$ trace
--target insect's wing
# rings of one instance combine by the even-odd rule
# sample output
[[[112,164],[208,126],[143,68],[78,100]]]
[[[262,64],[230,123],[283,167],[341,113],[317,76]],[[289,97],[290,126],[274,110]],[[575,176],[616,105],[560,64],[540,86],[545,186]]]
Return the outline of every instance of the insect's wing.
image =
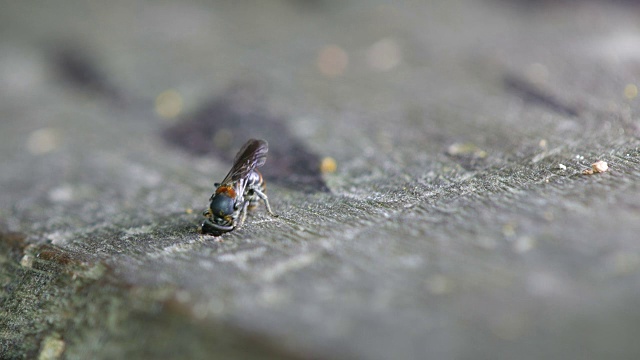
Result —
[[[241,149],[237,154],[235,158],[231,169],[225,178],[221,183],[224,184],[235,182],[246,177],[254,169],[262,166],[266,161],[266,155],[268,151],[268,143],[264,140],[250,139]]]
[[[268,145],[267,141],[263,140],[254,139],[250,139],[243,146],[234,159],[234,167],[240,163],[245,163],[250,164],[252,170],[256,168],[260,167],[265,164],[266,159],[266,155],[268,151]]]

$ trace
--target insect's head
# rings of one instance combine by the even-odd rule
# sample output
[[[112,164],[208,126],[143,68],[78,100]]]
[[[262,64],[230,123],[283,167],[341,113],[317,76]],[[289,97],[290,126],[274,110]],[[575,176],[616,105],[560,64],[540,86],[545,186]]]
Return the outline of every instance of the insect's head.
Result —
[[[213,196],[210,203],[209,207],[211,212],[214,217],[219,218],[226,218],[234,213],[235,209],[235,200],[227,195],[226,193],[218,193]]]

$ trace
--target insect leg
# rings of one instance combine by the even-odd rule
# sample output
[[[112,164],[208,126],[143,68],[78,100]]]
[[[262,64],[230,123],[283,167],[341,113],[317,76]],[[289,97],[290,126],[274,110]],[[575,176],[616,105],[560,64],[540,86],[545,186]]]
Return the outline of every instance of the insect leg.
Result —
[[[243,224],[246,218],[247,214],[247,207],[248,207],[250,202],[249,201],[245,201],[242,207],[241,213],[240,215],[240,219],[237,227],[241,227]]]
[[[278,217],[278,215],[273,212],[268,201],[268,197],[263,192],[256,188],[253,189],[253,190],[256,195],[261,199],[262,199],[266,206],[267,210],[270,215],[274,217]]]

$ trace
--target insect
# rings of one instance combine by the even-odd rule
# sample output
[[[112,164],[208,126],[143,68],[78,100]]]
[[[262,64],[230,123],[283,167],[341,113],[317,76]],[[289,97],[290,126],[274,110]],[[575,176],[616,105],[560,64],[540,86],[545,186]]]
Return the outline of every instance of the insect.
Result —
[[[264,203],[270,216],[278,217],[272,210],[265,192],[265,183],[261,174],[255,169],[264,165],[269,144],[264,140],[250,139],[243,146],[234,159],[232,167],[221,183],[215,183],[216,189],[210,198],[209,208],[203,213],[205,219],[201,227],[201,233],[216,236],[229,232],[242,225],[246,218],[247,210],[251,210],[258,206],[261,199]]]

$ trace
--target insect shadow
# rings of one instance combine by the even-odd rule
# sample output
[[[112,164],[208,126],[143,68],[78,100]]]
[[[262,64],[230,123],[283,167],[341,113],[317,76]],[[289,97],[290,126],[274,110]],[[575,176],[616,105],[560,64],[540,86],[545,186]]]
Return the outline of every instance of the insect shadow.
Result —
[[[253,137],[267,139],[269,143],[269,164],[260,170],[268,182],[304,192],[329,192],[320,170],[320,157],[312,152],[302,143],[291,135],[285,123],[282,119],[265,114],[256,103],[255,99],[244,91],[235,89],[211,100],[199,109],[163,131],[162,136],[168,142],[196,156],[214,155],[226,162],[231,162],[237,150],[243,145],[246,140]]]

